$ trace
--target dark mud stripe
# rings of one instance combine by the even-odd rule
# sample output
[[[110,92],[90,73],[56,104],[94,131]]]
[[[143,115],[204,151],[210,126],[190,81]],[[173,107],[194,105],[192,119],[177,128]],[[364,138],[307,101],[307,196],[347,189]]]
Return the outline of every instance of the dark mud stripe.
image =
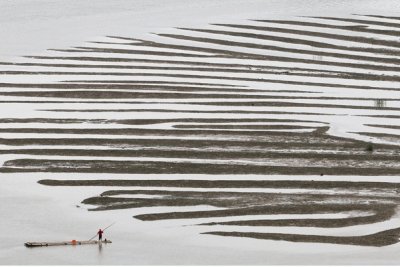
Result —
[[[395,244],[399,242],[400,232],[400,228],[396,228],[384,231],[375,233],[370,235],[360,236],[335,236],[313,235],[290,234],[274,233],[241,232],[222,232],[224,231],[206,232],[202,234],[209,234],[222,236],[239,237],[243,237],[259,239],[271,240],[284,241],[295,242],[320,243],[337,244],[346,245],[367,246],[380,247],[387,246]]]
[[[388,16],[372,15],[363,15],[361,16],[367,17],[378,18],[389,19],[396,20],[400,20],[400,17]]]
[[[199,98],[208,98],[217,99],[224,98],[222,99],[231,98],[235,99],[238,98],[253,98],[257,99],[264,98],[264,95],[244,94],[224,94],[212,93],[202,94],[201,92],[197,93],[181,92],[170,92],[166,93],[158,92],[133,92],[99,91],[90,90],[74,91],[63,91],[30,91],[8,92],[0,92],[0,95],[7,96],[35,97],[69,98],[98,99],[121,99],[130,98],[137,99],[141,98],[174,99]]]
[[[400,140],[400,134],[398,135],[394,134],[380,133],[362,132],[354,132],[354,133],[366,136],[378,138],[383,139],[387,141],[394,142],[399,142]]]
[[[235,216],[252,215],[286,214],[307,214],[341,212],[360,210],[369,211],[374,210],[384,205],[377,205],[374,207],[373,205],[357,204],[316,204],[312,205],[306,204],[291,204],[289,205],[254,206],[241,208],[232,208],[221,210],[198,211],[180,212],[175,212],[159,213],[136,215],[134,218],[145,221],[165,220],[172,219],[191,219],[198,218],[221,217]]]
[[[288,219],[266,220],[243,220],[237,221],[219,222],[205,223],[199,225],[206,225],[210,226],[215,225],[224,225],[247,226],[264,226],[287,227],[312,227],[331,228],[346,227],[350,226],[370,224],[388,220],[394,215],[394,209],[387,209],[385,210],[379,210],[376,214],[367,216],[361,216],[345,218],[337,219]]]
[[[160,189],[156,190],[150,189],[126,190],[111,190],[103,192],[98,198],[106,196],[121,198],[121,195],[130,195],[132,196],[128,199],[141,198],[136,194],[160,197],[191,198],[208,198],[219,199],[224,201],[228,198],[233,198],[237,200],[236,206],[240,206],[242,201],[251,204],[251,200],[259,203],[258,198],[262,198],[265,200],[271,201],[270,204],[285,202],[295,200],[302,199],[306,202],[312,202],[332,200],[332,204],[341,204],[345,201],[354,201],[354,204],[365,204],[365,201],[379,200],[380,201],[387,201],[387,203],[391,203],[394,201],[398,201],[400,198],[394,190],[388,188],[385,192],[385,196],[383,196],[381,191],[376,194],[369,194],[361,195],[366,191],[359,190],[355,190],[355,192],[350,192],[342,193],[339,191],[333,194],[317,193],[313,192],[305,193],[284,193],[280,192],[276,193],[266,192],[257,192],[227,191],[195,191],[185,190],[173,191]],[[376,215],[380,213],[387,215],[394,215],[395,213],[394,206],[389,206],[383,210],[383,207],[372,216]],[[259,221],[259,220],[241,220],[237,222],[244,222]],[[300,219],[287,219],[290,220],[302,220]],[[277,221],[275,220],[262,220],[265,221]],[[358,216],[350,217],[351,218],[355,218]],[[225,222],[216,222],[219,223],[227,223]],[[286,221],[286,219],[282,219],[282,221]],[[313,219],[305,219],[308,220],[315,220]],[[207,223],[203,225],[209,225]]]
[[[381,21],[369,20],[353,19],[345,18],[325,17],[312,17],[310,18],[314,18],[326,20],[331,20],[335,21],[348,22],[352,23],[363,24],[379,26],[392,27],[396,28],[400,28],[400,23],[385,22]]]
[[[311,175],[309,180],[184,180],[186,179],[178,180],[120,180],[116,179],[102,180],[53,180],[49,179],[41,180],[37,183],[50,186],[102,186],[131,187],[135,186],[146,187],[166,187],[195,188],[204,188],[208,189],[213,188],[273,188],[304,189],[328,189],[341,191],[346,189],[353,190],[365,190],[369,191],[372,189],[388,190],[396,192],[400,189],[400,183],[382,182],[368,182],[362,181],[358,182],[346,181],[331,181],[313,180]]]
[[[155,80],[149,81],[141,81],[133,80],[129,82],[129,86],[141,86],[145,87],[156,86],[160,86],[168,88],[168,87],[173,88],[177,86],[182,86],[190,88],[215,88],[216,85],[217,88],[224,89],[223,87],[240,88],[244,89],[248,86],[245,86],[229,84],[213,83],[193,82],[181,81],[183,82],[165,81],[159,81]],[[25,85],[38,86],[48,86],[45,88],[57,88],[57,86],[63,86],[63,84],[57,83],[33,83],[35,84],[29,83],[0,83],[0,86],[4,86],[8,85],[13,86],[21,86]],[[112,79],[109,83],[108,88],[113,88],[113,86],[119,86],[124,89],[123,85],[120,85],[121,81],[112,81]],[[89,83],[79,84],[76,83],[67,85],[73,88],[80,86],[92,86],[96,84],[87,84]],[[1,62],[0,65],[5,64],[17,65],[20,63],[7,63]],[[203,86],[201,87],[189,87],[191,86]],[[89,87],[81,87],[86,89]],[[97,83],[97,80],[92,82]],[[68,58],[62,58],[66,60]],[[214,87],[207,87],[212,86]]]
[[[204,135],[217,136],[221,135],[236,136],[265,136],[267,133],[260,131],[243,131],[243,129],[235,131],[231,131],[228,129],[219,131],[215,131],[206,129],[181,129],[177,130],[171,129],[153,129],[119,128],[116,129],[110,128],[111,129],[95,128],[84,129],[80,128],[48,128],[0,128],[0,132],[7,133],[39,133],[52,134],[50,133],[59,134],[88,134],[111,135],[146,135],[153,136],[151,135],[172,136],[184,136],[188,135],[199,136]],[[313,129],[316,127],[312,127],[300,126],[301,129],[309,128]],[[273,130],[273,127],[269,128],[265,125],[265,130]],[[287,129],[291,129],[289,126]]]
[[[342,139],[337,139],[333,137],[318,135],[306,135],[299,133],[269,132],[267,136],[259,139],[251,138],[253,136],[240,135],[235,137],[235,135],[222,135],[214,131],[214,134],[206,135],[199,135],[202,137],[209,137],[203,140],[165,139],[161,136],[153,139],[141,139],[133,138],[115,139],[96,137],[98,138],[87,138],[81,137],[73,138],[26,138],[8,139],[0,138],[0,144],[14,146],[37,145],[61,145],[65,146],[74,145],[101,145],[113,147],[147,147],[168,146],[180,148],[185,147],[196,147],[200,148],[209,147],[241,147],[268,148],[272,149],[276,148],[297,149],[295,148],[328,149],[335,149],[347,151],[358,151],[364,149],[365,143],[357,141]],[[396,150],[396,146],[380,145],[375,145],[380,149],[387,149]],[[220,140],[216,137],[225,137],[226,139]]]
[[[335,25],[322,23],[312,22],[299,21],[285,20],[254,20],[257,21],[262,22],[279,24],[286,25],[304,26],[311,27],[326,28],[343,30],[357,32],[377,34],[381,35],[394,36],[398,36],[400,35],[400,31],[394,30],[385,30],[368,28],[366,25],[347,25],[349,26]]]
[[[209,98],[218,99],[222,98],[225,99],[250,99],[254,98],[267,100],[272,99],[284,100],[287,99],[295,99],[334,100],[362,100],[377,101],[377,98],[363,98],[341,97],[298,96],[282,95],[258,95],[253,92],[236,94],[212,93],[205,94],[202,92],[144,92],[102,91],[92,90],[66,91],[62,90],[52,91],[46,91],[37,90],[33,91],[0,92],[0,95],[7,96],[36,97],[63,98],[75,98],[92,99],[91,103],[96,103],[97,99],[145,99],[149,98],[160,99],[192,99],[205,99]],[[143,103],[148,104],[200,104],[203,102],[170,102],[148,101],[144,102],[134,101],[120,101],[116,102],[109,101],[105,102],[97,101],[100,103],[122,103],[139,104]],[[381,101],[399,101],[399,99],[391,98],[380,98]],[[247,102],[227,102],[233,105],[240,105],[236,103],[243,103],[243,105],[248,105]],[[15,100],[3,100],[3,103],[12,102]],[[272,102],[274,106],[276,102]],[[307,106],[306,102],[303,106]],[[276,93],[272,91],[269,93]],[[83,103],[85,101],[79,101]]]
[[[90,56],[73,56],[70,55],[66,56],[24,56],[27,58],[37,59],[41,59],[64,60],[84,61],[103,62],[119,62],[117,63],[125,62],[129,62],[152,63],[157,63],[189,65],[202,66],[217,66],[232,67],[239,66],[236,64],[216,63],[204,62],[200,62],[188,60],[182,61],[184,60],[168,59],[148,59],[132,58],[114,57],[108,56],[110,57]],[[243,64],[239,64],[240,67]]]
[[[298,167],[276,166],[264,166],[248,164],[239,165],[238,163],[232,164],[187,163],[179,162],[132,161],[88,160],[63,160],[28,159],[7,160],[0,169],[0,172],[72,172],[95,173],[114,173],[167,174],[256,174],[273,175],[277,174],[292,175],[318,175],[322,173],[329,175],[367,175],[371,176],[382,175],[400,175],[400,168],[390,168],[374,167],[368,168],[360,167],[354,168],[354,166],[324,167],[312,167],[306,166]]]
[[[381,118],[385,118],[400,119],[400,115],[390,115],[382,114],[380,115],[357,115],[355,116],[366,117]]]
[[[385,125],[369,124],[364,124],[367,126],[379,128],[392,129],[400,129],[400,125]]]
[[[76,157],[79,156],[92,157],[95,162],[97,157],[129,157],[162,158],[167,160],[171,158],[208,160],[212,159],[219,160],[226,160],[239,161],[244,160],[248,161],[255,160],[254,163],[248,163],[248,165],[257,165],[262,160],[267,162],[278,159],[286,160],[289,158],[293,159],[293,167],[301,167],[298,165],[305,165],[312,164],[315,166],[319,166],[323,165],[327,167],[337,165],[350,168],[353,164],[361,168],[371,168],[375,164],[386,165],[390,165],[396,162],[400,157],[396,155],[376,155],[366,152],[357,155],[349,154],[337,154],[327,153],[323,151],[319,152],[311,152],[305,153],[293,151],[287,152],[270,152],[266,147],[265,152],[257,151],[253,151],[249,148],[244,147],[238,148],[215,148],[209,147],[205,149],[195,148],[183,148],[179,149],[173,148],[160,148],[154,147],[152,148],[141,148],[140,150],[127,148],[115,149],[79,149],[18,149],[0,150],[0,154],[25,155],[66,156]],[[231,165],[244,165],[244,163],[236,162],[232,162]],[[306,162],[296,163],[299,159]],[[280,168],[279,163],[276,163],[275,167]],[[212,163],[203,163],[212,165]],[[87,163],[83,160],[82,163]],[[384,168],[391,168],[386,166]]]
[[[123,94],[128,93],[138,93],[143,94],[147,93],[152,94],[156,93],[169,94],[177,93],[178,94],[187,94],[189,93],[194,94],[194,93],[200,96],[205,93],[223,94],[226,93],[238,93],[246,95],[250,94],[261,93],[276,93],[276,90],[262,90],[240,89],[227,89],[199,88],[177,87],[176,88],[150,87],[145,86],[143,87],[137,86],[133,86],[130,88],[117,88],[117,86],[114,88],[95,88],[95,86],[88,86],[88,88],[68,88],[68,84],[65,84],[65,86],[59,90],[55,88],[48,89],[35,87],[36,86],[31,87],[27,86],[23,88],[25,89],[29,88],[33,90],[26,91],[29,93],[38,92],[40,93],[45,92],[81,92],[85,91],[94,92],[108,92],[116,94],[120,92]],[[286,92],[287,93],[303,93],[301,92],[293,92],[293,91]],[[8,91],[9,92],[25,92],[23,91]],[[11,89],[8,87],[4,87],[8,90]],[[106,84],[103,84],[98,87],[104,86]],[[286,93],[284,91],[281,93]]]
[[[335,116],[340,115],[348,115],[346,114],[336,114],[312,112],[290,112],[268,111],[255,111],[233,110],[208,110],[210,111],[204,110],[183,110],[161,109],[107,109],[102,109],[42,109],[39,111],[63,112],[157,112],[180,113],[188,113],[211,114],[276,114],[299,115],[331,115]],[[39,103],[48,103],[50,102],[36,101],[34,102]],[[100,102],[91,102],[94,103],[102,103]],[[6,101],[11,102],[12,101]]]
[[[65,90],[69,89],[76,90],[88,90],[92,91],[101,90],[139,90],[154,91],[154,90],[170,92],[170,91],[175,92],[227,92],[250,93],[254,93],[277,92],[276,90],[260,89],[247,89],[243,88],[239,89],[234,87],[229,88],[227,87],[199,87],[175,85],[176,86],[162,85],[155,85],[143,83],[144,84],[131,84],[131,81],[107,81],[104,80],[100,81],[94,81],[91,83],[80,84],[72,81],[58,84],[40,84],[36,83],[34,84],[0,83],[0,88],[19,88],[23,89],[27,88],[34,89],[56,89]],[[304,91],[284,90],[280,90],[279,92],[290,93],[314,93],[316,92]]]
[[[155,51],[147,50],[149,51],[143,50],[123,49],[101,48],[88,48],[84,49],[48,49],[56,52],[77,53],[112,53],[126,54],[139,55],[161,56],[170,57],[180,57],[201,58],[205,58],[216,57],[213,55],[209,55],[191,54],[187,53],[169,52]],[[224,55],[219,55],[220,58]]]
[[[282,119],[269,119],[247,118],[207,118],[182,118],[160,119],[93,119],[82,119],[68,118],[64,119],[42,118],[0,118],[0,123],[62,123],[79,123],[108,124],[115,124],[138,125],[143,125],[167,123],[181,123],[185,122],[196,123],[232,123],[255,122],[300,122],[298,123],[307,122],[313,122],[324,124],[328,124],[323,122],[306,120]]]
[[[316,107],[321,108],[327,108],[350,109],[363,109],[386,110],[391,110],[395,111],[400,110],[400,108],[394,107],[376,107],[375,102],[371,102],[371,106],[362,106],[348,105],[326,104],[300,103],[289,102],[257,101],[251,101],[253,102],[246,101],[236,102],[230,101],[218,102],[184,102],[180,104],[203,105],[210,106],[208,105],[217,106],[238,106],[261,107],[297,107],[312,108]]]
[[[73,118],[63,119],[41,118],[0,118],[0,123],[39,123],[60,124],[81,123],[100,123],[98,124],[105,123],[116,123],[116,122],[112,120],[102,119],[77,119]]]
[[[311,129],[315,129],[316,127],[309,126],[295,125],[213,125],[211,124],[205,125],[187,124],[185,125],[173,125],[173,128],[182,129],[205,129],[203,128],[210,129],[219,129],[223,130],[227,129],[231,129],[235,130],[238,129],[245,130],[243,129],[250,130],[290,130]]]
[[[178,89],[180,88],[185,89],[200,90],[204,89],[215,90],[245,90],[246,88],[241,88],[235,85],[219,84],[215,85],[220,87],[214,87],[204,86],[200,84],[194,84],[202,87],[192,86],[188,85],[188,83],[184,82],[176,82],[171,85],[167,82],[163,82],[151,81],[144,81],[128,80],[130,81],[122,80],[102,80],[84,81],[83,79],[82,83],[75,82],[55,83],[0,83],[0,87],[5,88],[30,88],[53,89],[122,89],[144,89],[148,88],[159,89]],[[263,91],[265,90],[247,88],[247,92],[251,90],[251,91],[256,90]],[[293,89],[289,91],[294,92]]]

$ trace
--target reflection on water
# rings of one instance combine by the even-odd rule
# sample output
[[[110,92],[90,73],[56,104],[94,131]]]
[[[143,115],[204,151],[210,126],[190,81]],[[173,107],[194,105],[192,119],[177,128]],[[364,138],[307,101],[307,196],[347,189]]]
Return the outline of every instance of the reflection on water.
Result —
[[[103,243],[99,242],[98,247],[99,256],[103,255],[102,254],[102,244]]]

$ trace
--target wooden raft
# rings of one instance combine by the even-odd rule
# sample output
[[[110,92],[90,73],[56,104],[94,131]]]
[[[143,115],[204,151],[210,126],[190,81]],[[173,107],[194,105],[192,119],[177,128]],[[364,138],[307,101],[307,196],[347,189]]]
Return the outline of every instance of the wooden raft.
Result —
[[[27,247],[34,247],[53,246],[73,245],[80,245],[99,244],[103,244],[112,243],[112,241],[108,240],[99,241],[95,240],[89,241],[81,241],[71,240],[73,241],[55,242],[27,242],[23,244]]]

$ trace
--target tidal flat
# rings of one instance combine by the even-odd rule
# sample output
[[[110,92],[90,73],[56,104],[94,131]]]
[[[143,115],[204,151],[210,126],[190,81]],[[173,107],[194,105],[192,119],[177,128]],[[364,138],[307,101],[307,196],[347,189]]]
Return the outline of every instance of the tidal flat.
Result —
[[[319,1],[304,5],[305,1],[269,1],[268,5],[261,1],[223,1],[217,5],[206,0],[203,5],[175,0],[166,8],[157,1],[144,7],[143,15],[135,13],[144,2],[117,0],[119,4],[103,12],[99,21],[83,0],[79,9],[58,8],[52,12],[72,12],[70,19],[83,29],[62,36],[71,39],[63,43],[54,42],[38,49],[33,42],[19,42],[24,49],[19,58],[0,57],[0,171],[4,187],[0,188],[0,195],[5,205],[0,208],[6,219],[0,226],[11,229],[5,239],[12,248],[1,247],[4,262],[14,264],[241,264],[324,264],[327,260],[334,264],[396,264],[400,233],[399,199],[400,181],[399,144],[400,132],[399,77],[400,51],[398,14],[392,10],[396,2],[385,0],[377,7],[376,1],[347,1],[346,5],[335,1],[326,6]],[[26,256],[21,257],[23,242],[78,238],[115,221],[115,228],[107,233],[114,243],[99,250],[88,248],[28,250]],[[14,4],[0,4],[0,13],[15,8]],[[147,8],[160,16],[150,22]],[[31,37],[36,41],[53,26]],[[88,21],[84,24],[74,16],[76,11]],[[111,22],[100,31],[105,16]],[[100,10],[109,4],[99,0]],[[25,19],[17,16],[13,24]],[[79,256],[69,257],[74,250]],[[72,41],[78,34],[80,42]]]

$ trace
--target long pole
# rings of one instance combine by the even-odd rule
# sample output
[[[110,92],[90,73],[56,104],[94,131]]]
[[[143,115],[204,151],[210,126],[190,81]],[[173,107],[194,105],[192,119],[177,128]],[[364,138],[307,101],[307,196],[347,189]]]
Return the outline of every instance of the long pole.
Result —
[[[111,224],[102,230],[104,231],[114,225],[116,222],[115,222]],[[95,235],[91,238],[88,240],[90,241],[97,236],[97,234]]]

